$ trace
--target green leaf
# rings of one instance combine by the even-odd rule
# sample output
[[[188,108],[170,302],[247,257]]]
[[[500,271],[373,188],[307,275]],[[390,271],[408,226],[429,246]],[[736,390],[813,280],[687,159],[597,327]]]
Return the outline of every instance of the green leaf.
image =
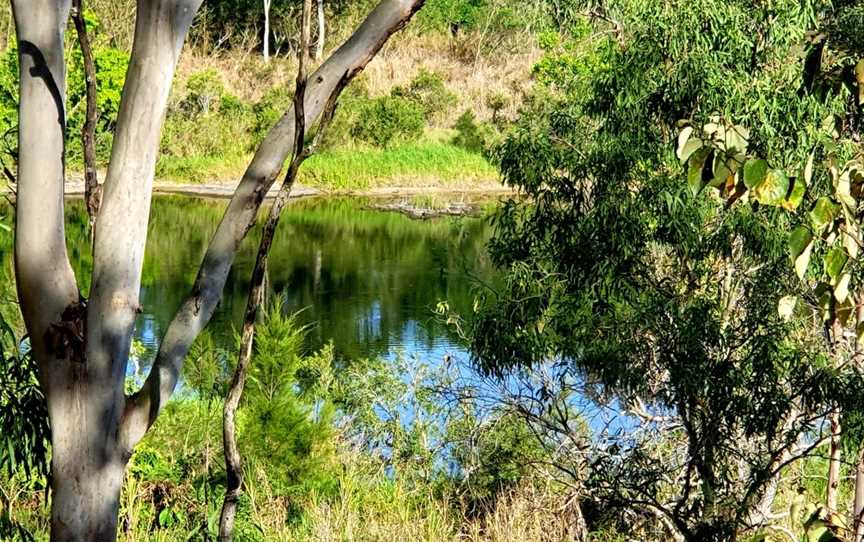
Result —
[[[846,297],[842,302],[838,302],[835,310],[836,316],[841,325],[845,327],[852,319],[855,307],[850,298]]]
[[[844,249],[839,247],[833,247],[825,257],[825,270],[827,274],[831,279],[833,284],[837,284],[843,270],[848,259],[848,257]]]
[[[813,246],[812,235],[806,227],[800,226],[793,231],[790,235],[789,243],[790,255],[794,264],[796,272],[799,278],[803,280],[809,265],[809,261]]]
[[[768,172],[762,183],[758,184],[753,190],[754,197],[761,203],[767,205],[782,205],[786,198],[789,188],[790,178],[781,170],[773,169]]]
[[[693,132],[693,128],[689,126],[682,130],[678,137],[678,142],[676,150],[676,155],[682,164],[686,163],[692,153],[702,146],[702,141],[697,138],[690,138]]]
[[[849,287],[851,276],[849,273],[843,273],[840,277],[834,289],[834,295],[836,300],[841,303],[845,302],[847,300],[849,292]]]
[[[698,150],[690,157],[689,161],[688,184],[694,197],[700,194],[705,185],[703,181],[703,170],[707,160],[713,150],[707,147],[703,147]]]
[[[829,198],[823,196],[818,199],[809,213],[809,216],[816,230],[822,230],[829,225],[833,223],[837,210],[836,204]]]
[[[821,314],[823,321],[829,321],[832,317],[832,312],[833,288],[828,283],[821,282],[816,287],[814,291],[819,306],[821,310]]]
[[[749,136],[749,131],[745,128],[738,126],[733,126],[725,131],[725,150],[729,153],[738,153],[745,152],[747,149]]]
[[[761,183],[765,178],[769,169],[767,161],[760,159],[753,159],[746,162],[744,166],[744,173],[743,177],[745,186],[749,189],[752,189]]]
[[[809,155],[804,167],[803,171],[802,178],[805,184],[809,186],[812,181],[814,167],[815,149]]]
[[[716,153],[714,158],[712,171],[713,175],[713,179],[709,184],[713,187],[719,187],[723,185],[730,176],[734,174],[733,170],[728,166],[726,161],[722,157],[720,153]]]
[[[685,145],[679,149],[677,154],[682,164],[687,162],[694,152],[703,147],[703,143],[702,140],[694,138],[685,143]]]
[[[805,182],[799,177],[793,181],[789,181],[794,183],[791,192],[782,204],[782,207],[787,210],[792,211],[796,210],[802,202],[807,188]]]
[[[857,207],[857,203],[851,194],[850,171],[845,171],[834,179],[834,186],[836,199],[846,204],[849,208],[854,209]]]

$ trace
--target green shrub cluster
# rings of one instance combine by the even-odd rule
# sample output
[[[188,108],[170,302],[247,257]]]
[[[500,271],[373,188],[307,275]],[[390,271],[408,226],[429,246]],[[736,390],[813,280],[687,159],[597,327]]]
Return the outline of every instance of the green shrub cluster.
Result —
[[[421,105],[409,99],[393,95],[376,98],[364,104],[359,112],[357,122],[351,129],[351,136],[359,140],[380,147],[386,147],[397,141],[405,141],[416,140],[422,134],[425,123],[425,115]]]
[[[485,123],[478,122],[474,113],[470,110],[466,110],[458,119],[454,127],[457,132],[452,141],[455,145],[468,151],[480,154],[485,153],[489,148],[494,138],[495,132],[491,126]]]
[[[433,119],[452,108],[457,102],[457,97],[446,88],[442,75],[422,68],[417,76],[410,83],[407,87],[397,87],[393,89],[391,95],[395,97],[402,97],[418,105],[422,110],[427,119]]]

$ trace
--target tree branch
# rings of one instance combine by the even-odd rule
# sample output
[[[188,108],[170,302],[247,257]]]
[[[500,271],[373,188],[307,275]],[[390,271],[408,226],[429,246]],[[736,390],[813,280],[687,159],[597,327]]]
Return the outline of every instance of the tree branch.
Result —
[[[271,130],[260,145],[225,212],[208,248],[189,297],[184,301],[165,333],[155,362],[142,389],[131,397],[127,407],[125,428],[127,445],[132,446],[142,437],[172,394],[180,375],[183,361],[191,344],[210,319],[218,303],[239,245],[253,225],[264,198],[281,170],[289,152],[294,148],[296,115],[293,106]],[[325,109],[326,102],[340,83],[347,83],[363,70],[391,36],[405,26],[426,0],[382,0],[350,38],[310,77],[304,98],[304,126],[307,130]]]
[[[73,18],[78,38],[78,42],[81,50],[85,75],[86,103],[85,121],[82,130],[82,141],[85,171],[85,201],[88,213],[91,232],[94,225],[101,201],[101,189],[98,183],[96,167],[95,136],[97,117],[97,92],[95,63],[83,13],[82,0],[73,0]]]

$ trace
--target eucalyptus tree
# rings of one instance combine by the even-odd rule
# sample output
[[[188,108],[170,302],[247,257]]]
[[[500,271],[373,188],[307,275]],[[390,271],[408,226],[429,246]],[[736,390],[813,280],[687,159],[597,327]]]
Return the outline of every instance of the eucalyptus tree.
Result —
[[[766,140],[764,120],[754,116],[741,115],[733,109],[727,115],[687,122],[678,137],[677,156],[686,167],[689,186],[695,195],[708,187],[717,188],[713,193],[729,207],[740,201],[783,209],[791,215],[787,232],[789,261],[806,287],[805,296],[786,295],[777,309],[789,317],[796,311],[812,312],[824,330],[826,348],[838,369],[861,373],[864,348],[864,304],[859,256],[864,243],[864,206],[861,201],[864,190],[864,165],[859,142],[864,100],[864,43],[858,33],[864,21],[864,5],[841,2],[836,10],[819,22],[818,32],[811,33],[801,63],[799,96],[814,103],[827,104],[822,120],[803,127],[798,147],[810,153],[806,156],[784,156],[766,145],[750,146],[750,131],[761,132],[755,139]],[[832,427],[826,506],[830,514],[837,512],[844,435],[847,451],[858,455],[851,519],[855,541],[864,540],[864,450],[860,420],[860,400],[836,395],[829,420]],[[854,425],[841,432],[841,418],[847,418]]]
[[[15,249],[16,280],[21,309],[46,399],[52,434],[52,540],[115,540],[119,497],[127,461],[172,394],[191,343],[209,321],[220,298],[238,246],[253,224],[266,194],[294,148],[295,113],[290,109],[264,138],[240,182],[211,241],[192,289],[164,334],[155,363],[140,390],[126,396],[124,384],[135,319],[140,310],[139,293],[156,158],[172,78],[186,36],[202,0],[138,0],[133,47],[100,207],[94,226],[94,257],[89,298],[83,298],[67,255],[64,230],[65,118],[64,36],[71,0],[13,0],[20,69],[19,148],[16,194]],[[394,32],[400,30],[423,4],[423,0],[381,0],[352,36],[311,75],[304,102],[305,128],[317,120],[335,88],[361,71]]]
[[[823,444],[821,416],[841,405],[860,379],[848,366],[835,367],[820,340],[821,325],[814,330],[801,312],[777,311],[791,302],[784,294],[811,295],[787,263],[787,236],[798,220],[780,207],[749,207],[706,198],[694,199],[673,151],[683,118],[692,126],[723,126],[722,142],[729,141],[730,160],[694,150],[689,160],[710,162],[715,169],[698,167],[688,180],[695,186],[712,183],[734,193],[737,185],[728,179],[742,159],[733,149],[745,146],[773,164],[760,175],[781,177],[780,170],[804,167],[816,142],[831,139],[824,120],[847,111],[848,94],[829,82],[814,93],[809,77],[815,34],[807,34],[844,17],[842,5],[819,0],[652,2],[645,0],[613,0],[592,4],[590,14],[571,29],[579,43],[556,50],[537,65],[544,82],[532,106],[496,154],[506,181],[527,198],[511,202],[498,213],[490,252],[508,276],[503,290],[482,295],[472,329],[473,349],[479,366],[498,374],[561,357],[626,405],[632,397],[676,418],[683,449],[679,461],[647,462],[642,442],[630,442],[628,469],[599,471],[622,476],[596,482],[612,491],[606,501],[656,511],[689,540],[733,540],[744,532],[765,526],[756,510],[770,510],[773,478],[784,465],[814,451],[799,448],[801,434],[817,434],[811,444]],[[787,182],[788,192],[771,196],[791,207],[805,197]],[[724,123],[749,127],[743,134]]]

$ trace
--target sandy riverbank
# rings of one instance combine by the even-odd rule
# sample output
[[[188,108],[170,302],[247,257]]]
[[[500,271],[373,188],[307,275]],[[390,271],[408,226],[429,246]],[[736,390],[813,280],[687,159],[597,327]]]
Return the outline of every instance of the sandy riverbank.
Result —
[[[463,194],[470,195],[496,195],[513,193],[512,189],[498,182],[487,181],[485,182],[473,182],[469,185],[455,185],[430,183],[414,184],[407,186],[387,186],[364,189],[331,191],[319,188],[297,185],[292,191],[292,197],[298,198],[316,196],[348,196],[389,197],[423,195],[430,194],[453,195]],[[197,184],[162,181],[154,182],[154,194],[172,194],[205,198],[230,198],[234,192],[237,182],[214,182]],[[81,197],[84,193],[84,182],[77,179],[66,182],[65,193],[67,197]],[[279,191],[279,183],[276,183],[268,194],[267,198],[274,198]],[[8,192],[8,186],[1,186],[0,192]]]

